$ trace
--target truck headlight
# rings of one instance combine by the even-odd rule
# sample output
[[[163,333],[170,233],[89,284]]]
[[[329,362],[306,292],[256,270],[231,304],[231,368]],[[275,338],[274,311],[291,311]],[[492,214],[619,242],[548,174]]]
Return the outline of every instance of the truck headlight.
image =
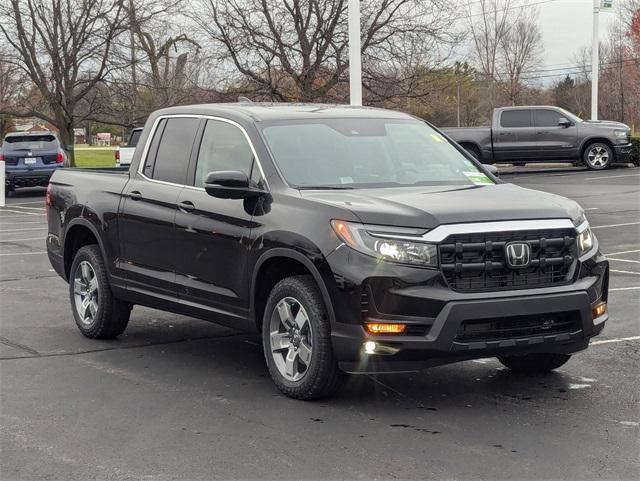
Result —
[[[437,245],[420,241],[425,230],[378,226],[366,226],[362,224],[338,220],[332,220],[331,224],[337,236],[348,246],[360,252],[384,261],[423,266],[428,267],[438,267]]]
[[[595,244],[595,238],[590,228],[588,221],[585,219],[583,223],[578,227],[578,233],[576,241],[577,245],[578,255],[580,257],[592,250]]]
[[[614,137],[618,138],[619,139],[626,139],[628,136],[628,132],[625,130],[614,130]]]

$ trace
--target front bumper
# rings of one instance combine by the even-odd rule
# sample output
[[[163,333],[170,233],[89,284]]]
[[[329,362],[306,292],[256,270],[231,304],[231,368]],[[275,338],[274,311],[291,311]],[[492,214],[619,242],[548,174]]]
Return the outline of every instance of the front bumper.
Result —
[[[339,282],[332,294],[336,318],[332,331],[333,349],[342,370],[358,373],[408,372],[469,359],[540,352],[551,353],[573,353],[587,348],[590,338],[600,333],[608,319],[607,313],[593,320],[592,308],[601,301],[607,302],[608,278],[608,262],[599,254],[581,263],[576,270],[576,281],[564,285],[540,288],[476,293],[455,292],[446,286],[439,271],[380,263],[371,266],[377,277],[364,279],[356,276],[369,261],[366,257],[347,249],[340,249],[327,259]],[[371,335],[363,328],[366,320],[394,321],[408,324],[408,335]],[[530,329],[513,329],[513,336],[506,328],[497,336],[474,332],[472,336],[465,335],[467,326],[488,326],[493,323],[503,326],[520,325],[535,326]],[[377,348],[373,354],[365,354],[364,345],[367,341],[376,341]]]
[[[616,162],[625,162],[628,155],[631,153],[633,144],[629,143],[628,144],[620,145],[614,145],[615,155],[616,158]]]

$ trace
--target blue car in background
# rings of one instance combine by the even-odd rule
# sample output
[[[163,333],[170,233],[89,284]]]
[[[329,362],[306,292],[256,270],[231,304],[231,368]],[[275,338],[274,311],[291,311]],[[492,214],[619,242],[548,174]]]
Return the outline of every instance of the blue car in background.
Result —
[[[0,160],[5,160],[5,190],[7,194],[20,187],[46,186],[53,172],[64,165],[67,157],[55,133],[49,132],[38,132],[36,133],[10,133],[5,136],[0,151]]]

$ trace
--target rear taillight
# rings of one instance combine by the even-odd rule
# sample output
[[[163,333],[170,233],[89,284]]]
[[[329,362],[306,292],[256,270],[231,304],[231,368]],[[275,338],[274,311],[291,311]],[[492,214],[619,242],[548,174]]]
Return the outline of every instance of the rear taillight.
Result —
[[[3,154],[1,152],[0,154],[0,161],[4,161],[5,159]]]
[[[115,153],[115,160],[117,164],[120,160],[120,154],[119,150],[116,150]]]
[[[52,206],[51,205],[51,191],[52,187],[50,182],[47,186],[45,201],[45,205],[48,207]]]
[[[64,157],[62,151],[58,151],[56,159],[56,163],[61,164],[59,163],[63,163],[64,159]]]

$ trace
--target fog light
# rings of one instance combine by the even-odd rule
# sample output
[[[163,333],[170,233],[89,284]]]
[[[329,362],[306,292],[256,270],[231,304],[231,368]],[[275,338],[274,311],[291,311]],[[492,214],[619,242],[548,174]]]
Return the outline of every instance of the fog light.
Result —
[[[601,316],[606,312],[607,304],[606,302],[601,302],[596,305],[596,306],[592,308],[592,315],[593,319],[595,319]]]
[[[366,323],[365,327],[368,332],[372,334],[402,334],[406,329],[406,325],[397,323]]]
[[[366,354],[374,354],[376,349],[376,342],[372,341],[368,341],[364,343],[364,349]]]

